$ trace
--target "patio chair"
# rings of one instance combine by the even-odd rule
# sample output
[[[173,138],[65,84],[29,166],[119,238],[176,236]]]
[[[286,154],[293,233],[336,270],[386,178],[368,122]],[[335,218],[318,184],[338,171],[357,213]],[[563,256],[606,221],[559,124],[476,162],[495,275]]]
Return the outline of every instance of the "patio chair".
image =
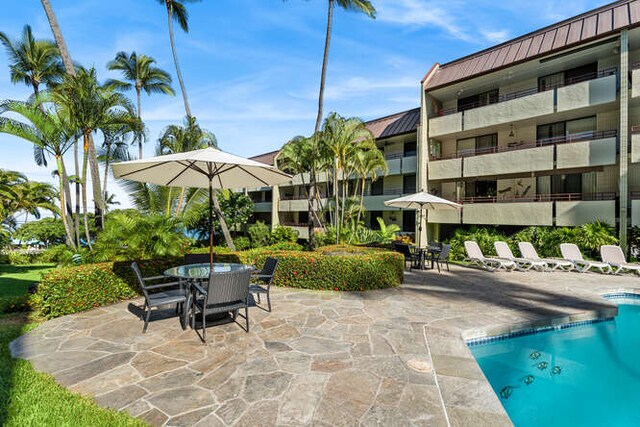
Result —
[[[439,243],[441,248],[440,252],[435,252],[429,260],[433,262],[437,265],[438,271],[440,274],[442,264],[446,264],[447,271],[451,271],[450,270],[448,262],[449,254],[451,249],[451,245],[447,244]]]
[[[570,261],[562,259],[548,258],[540,258],[534,246],[529,242],[519,242],[518,244],[521,254],[523,258],[528,259],[535,261],[540,261],[545,262],[552,271],[556,270],[565,271],[570,271],[574,269],[574,264]]]
[[[572,262],[577,270],[582,273],[586,272],[592,269],[597,269],[603,274],[609,274],[613,272],[612,268],[609,264],[604,262],[590,261],[584,259],[577,245],[570,243],[564,243],[560,245],[561,252],[564,259]]]
[[[197,264],[208,264],[210,261],[210,257],[208,253],[188,253],[186,254],[185,255],[185,263],[186,265]]]
[[[233,313],[233,319],[236,320],[240,309],[244,309],[244,317],[246,324],[245,331],[249,333],[249,316],[248,309],[252,300],[249,290],[249,286],[251,275],[251,270],[247,268],[245,269],[222,273],[217,273],[211,274],[209,280],[205,286],[201,286],[197,283],[192,283],[195,295],[193,299],[192,306],[191,324],[193,329],[197,331],[195,321],[198,312],[201,316],[202,335],[198,334],[203,342],[206,342],[206,331],[207,315],[216,314]]]
[[[494,245],[498,257],[512,261],[516,264],[516,268],[522,271],[527,271],[533,269],[540,271],[547,269],[547,263],[543,261],[536,261],[531,259],[523,258],[518,258],[513,255],[513,253],[507,243],[503,241],[495,241]]]
[[[621,272],[634,272],[640,275],[640,264],[627,263],[624,253],[620,247],[616,245],[604,245],[599,248],[600,250],[602,261],[607,263],[614,268],[613,274],[617,274]]]
[[[504,269],[508,271],[511,271],[516,268],[516,264],[512,261],[504,259],[487,257],[484,256],[476,241],[465,241],[464,244],[467,255],[466,261],[470,262],[472,266],[473,264],[489,271],[495,271],[499,269]]]
[[[250,285],[250,293],[256,295],[258,300],[259,305],[261,302],[260,294],[266,294],[267,303],[269,312],[271,312],[270,291],[270,287],[278,265],[279,260],[277,258],[267,257],[264,265],[261,271],[253,273],[251,277],[252,281]]]
[[[143,277],[141,272],[136,262],[132,262],[131,267],[138,281],[144,295],[145,301],[143,317],[144,321],[143,333],[146,333],[151,313],[151,308],[169,305],[176,304],[176,311],[179,312],[181,307],[183,313],[186,313],[185,307],[188,301],[188,294],[180,282],[167,282],[163,283],[149,284],[162,279],[168,279],[164,276]],[[185,318],[183,320],[183,327],[186,323]],[[159,290],[167,289],[163,291]]]
[[[420,252],[413,250],[408,244],[402,243],[396,243],[395,246],[395,250],[403,254],[405,261],[405,269],[407,262],[409,262],[409,266],[410,272],[414,268],[421,268],[421,256]]]

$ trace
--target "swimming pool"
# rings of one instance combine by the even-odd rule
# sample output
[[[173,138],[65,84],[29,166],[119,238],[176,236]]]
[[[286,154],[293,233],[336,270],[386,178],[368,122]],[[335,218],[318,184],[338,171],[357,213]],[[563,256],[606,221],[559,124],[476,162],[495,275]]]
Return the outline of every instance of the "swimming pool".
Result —
[[[615,300],[619,307],[619,313],[616,318],[582,325],[482,343],[470,344],[470,349],[499,398],[515,426],[640,426],[640,299],[626,296]]]

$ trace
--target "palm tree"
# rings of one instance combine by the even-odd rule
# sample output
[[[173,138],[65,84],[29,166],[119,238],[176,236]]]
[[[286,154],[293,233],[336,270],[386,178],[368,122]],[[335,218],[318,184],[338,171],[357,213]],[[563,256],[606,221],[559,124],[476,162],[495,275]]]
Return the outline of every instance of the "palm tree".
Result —
[[[170,42],[175,67],[183,98],[186,115],[190,119],[192,116],[186,89],[180,68],[176,51],[173,27],[173,23],[175,20],[186,34],[189,30],[188,23],[188,12],[184,3],[195,3],[201,0],[155,0],[159,3],[165,6],[167,11]]]
[[[56,17],[49,0],[41,0],[41,3],[45,11],[61,57],[66,71],[68,75],[75,76],[76,72],[70,55]]]
[[[87,213],[88,209],[86,193],[87,173],[87,168],[90,169],[92,183],[96,225],[101,228],[104,218],[104,201],[101,189],[100,177],[95,146],[93,139],[93,133],[106,127],[119,125],[138,126],[133,106],[127,97],[104,86],[100,86],[97,81],[95,69],[87,70],[80,68],[76,76],[68,76],[65,80],[56,90],[51,92],[45,100],[54,102],[62,107],[73,120],[75,125],[82,133],[83,140],[82,189],[82,196],[85,215],[85,231],[88,235]]]
[[[121,161],[130,160],[127,138],[134,131],[130,126],[124,125],[114,125],[112,126],[104,126],[102,130],[103,136],[103,142],[102,146],[98,151],[98,160],[104,163],[103,188],[103,198],[105,202],[105,211],[107,206],[107,190],[110,162],[114,160]]]
[[[106,82],[106,85],[120,90],[128,90],[135,89],[137,102],[137,116],[139,121],[141,121],[141,91],[144,90],[149,96],[153,93],[162,93],[174,96],[176,94],[171,86],[172,79],[170,75],[165,71],[153,65],[156,61],[152,58],[143,54],[137,55],[135,51],[130,54],[123,52],[119,52],[114,59],[106,65],[109,70],[120,70],[125,80],[125,81],[111,79]],[[142,159],[143,155],[142,145],[143,141],[142,134],[138,136],[139,158]]]
[[[41,108],[35,103],[8,100],[0,103],[0,114],[10,113],[22,117],[26,122],[6,117],[0,117],[0,133],[10,134],[26,140],[40,147],[46,152],[55,157],[58,171],[60,188],[59,196],[60,202],[60,213],[67,236],[67,244],[75,249],[75,244],[72,231],[68,224],[65,206],[65,197],[63,177],[66,173],[63,155],[73,146],[73,138],[74,129],[67,113],[55,105],[49,108]]]
[[[40,209],[45,209],[57,215],[61,212],[55,205],[55,201],[58,197],[58,192],[51,184],[33,181],[27,181],[15,188],[17,196],[12,209],[16,212],[21,211],[25,213],[25,223],[30,214],[37,219],[41,219]]]
[[[371,182],[375,182],[378,178],[380,174],[386,175],[388,172],[388,167],[383,154],[378,148],[373,149],[360,149],[355,153],[354,164],[354,169],[359,176],[361,181],[360,196],[360,208],[358,212],[356,222],[359,223],[362,211],[364,210],[364,196],[367,178],[369,177]],[[357,192],[357,185],[355,190]]]

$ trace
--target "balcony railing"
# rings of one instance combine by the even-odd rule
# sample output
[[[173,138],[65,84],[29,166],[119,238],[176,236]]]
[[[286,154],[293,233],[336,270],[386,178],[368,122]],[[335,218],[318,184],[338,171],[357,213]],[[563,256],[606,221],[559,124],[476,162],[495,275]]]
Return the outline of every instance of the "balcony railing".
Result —
[[[384,156],[385,160],[396,160],[409,157],[415,157],[417,154],[417,152],[406,152],[408,153],[403,153],[387,154]]]
[[[372,193],[370,189],[367,189],[364,194],[366,196],[395,196],[405,194],[410,194],[415,193],[415,189],[414,188],[413,191],[409,191],[413,189],[407,188],[405,192],[403,189],[385,189],[381,192],[377,191]]]
[[[455,200],[456,203],[463,204],[490,203],[514,203],[537,202],[572,201],[602,201],[615,200],[617,195],[615,192],[600,192],[598,193],[567,193],[545,194],[540,194],[529,196],[518,197],[488,196],[466,197]]]
[[[617,67],[612,67],[597,72],[589,73],[563,80],[565,82],[559,82],[555,84],[543,87],[540,86],[509,93],[498,96],[495,102],[487,103],[488,102],[479,101],[474,103],[464,104],[463,106],[442,110],[439,115],[442,116],[453,114],[464,111],[516,99],[565,86],[617,74]]]
[[[594,140],[617,137],[617,130],[607,130],[605,131],[597,131],[583,132],[564,136],[542,139],[530,142],[514,143],[503,146],[499,146],[485,147],[477,149],[461,150],[460,152],[445,156],[430,156],[430,161],[477,156],[480,155],[514,151],[525,149],[554,145],[577,142]]]

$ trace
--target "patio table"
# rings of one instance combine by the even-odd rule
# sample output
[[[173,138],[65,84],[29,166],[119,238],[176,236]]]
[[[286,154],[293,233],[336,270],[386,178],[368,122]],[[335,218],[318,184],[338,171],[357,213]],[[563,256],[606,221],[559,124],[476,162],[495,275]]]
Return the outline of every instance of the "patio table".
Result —
[[[187,310],[190,310],[191,300],[194,296],[194,292],[190,284],[194,282],[200,282],[209,280],[210,274],[210,269],[211,265],[208,263],[202,263],[198,264],[191,264],[178,266],[170,268],[164,271],[163,275],[185,281],[190,285],[187,288],[189,293],[188,296]],[[213,263],[213,274],[236,271],[246,269],[255,270],[253,266],[237,263]],[[213,322],[228,318],[228,313],[223,313],[217,315],[207,316],[207,322],[214,321]],[[185,318],[190,317],[186,313]]]
[[[425,265],[428,258],[431,262],[431,269],[435,268],[434,267],[434,257],[442,251],[442,248],[439,246],[430,246],[423,248],[418,248],[419,252],[420,262],[420,269],[424,270],[426,267]]]

